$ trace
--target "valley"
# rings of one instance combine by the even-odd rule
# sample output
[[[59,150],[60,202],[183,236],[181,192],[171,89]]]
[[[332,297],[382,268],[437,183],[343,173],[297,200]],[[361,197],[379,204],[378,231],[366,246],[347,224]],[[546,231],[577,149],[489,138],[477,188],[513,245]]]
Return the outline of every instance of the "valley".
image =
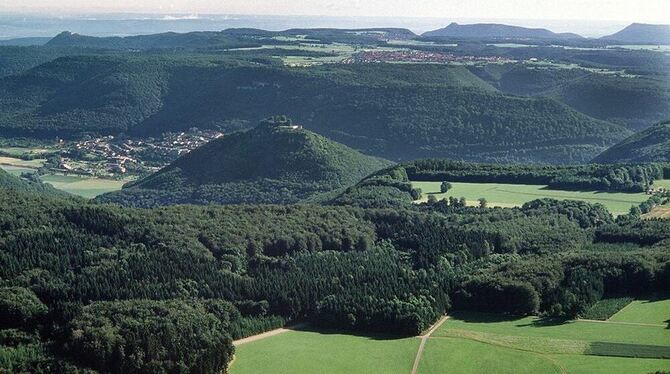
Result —
[[[76,29],[44,37],[0,41],[0,373],[80,374],[247,373],[504,373],[664,373],[670,370],[670,140],[670,26],[635,23],[596,37],[539,27],[432,20],[421,32],[400,27],[379,27],[380,20],[358,19],[360,28],[335,28],[323,19],[316,28],[302,16],[283,28],[274,16],[211,17],[203,14],[141,18],[123,13],[113,19],[47,18],[48,25],[84,25],[91,35]],[[0,15],[0,31],[18,22]],[[230,27],[197,29],[202,24]]]

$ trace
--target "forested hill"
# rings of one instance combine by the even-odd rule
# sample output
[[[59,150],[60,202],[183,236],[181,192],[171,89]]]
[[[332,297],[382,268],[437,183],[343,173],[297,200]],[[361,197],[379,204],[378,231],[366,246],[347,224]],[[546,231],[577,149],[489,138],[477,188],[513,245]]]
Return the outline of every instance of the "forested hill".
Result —
[[[540,68],[523,64],[492,64],[485,66],[472,66],[469,70],[502,92],[515,95],[552,97],[585,114],[609,122],[621,124],[632,130],[643,129],[654,123],[670,118],[670,78],[661,74],[650,74],[641,76],[613,74],[603,74],[583,69],[561,69],[544,67]],[[659,65],[659,71],[669,70],[670,64],[666,61]],[[616,67],[634,72],[644,69],[623,66]],[[619,57],[627,56],[628,52],[621,51]],[[656,56],[650,53],[648,57]]]
[[[391,164],[389,161],[367,156],[345,146],[303,129],[280,116],[265,120],[256,128],[247,132],[237,133],[214,140],[182,157],[167,167],[152,175],[128,186],[124,190],[103,196],[98,200],[115,202],[137,206],[166,205],[178,203],[292,203],[355,184],[364,177]]]
[[[632,134],[623,127],[591,118],[550,99],[514,97],[500,93],[462,66],[373,64],[319,66],[301,69],[286,69],[223,59],[216,56],[118,56],[65,57],[35,68],[23,74],[0,80],[0,129],[6,136],[73,137],[85,132],[108,134],[127,132],[138,135],[153,135],[195,127],[220,129],[225,132],[254,124],[271,114],[284,113],[311,130],[366,153],[394,160],[424,157],[449,157],[475,161],[506,162],[578,163],[590,160],[606,148]]]
[[[444,28],[424,33],[422,37],[441,37],[471,39],[544,39],[548,40],[567,39],[584,39],[580,36],[572,33],[555,33],[546,29],[538,28],[529,28],[499,24],[475,24],[461,25],[457,23],[452,23]]]
[[[633,23],[617,33],[603,37],[600,39],[611,41],[633,44],[670,44],[670,25],[657,25],[651,24]]]
[[[670,162],[670,120],[653,126],[636,134],[616,145],[611,147],[593,160],[593,162],[602,163],[630,163],[653,162]]]

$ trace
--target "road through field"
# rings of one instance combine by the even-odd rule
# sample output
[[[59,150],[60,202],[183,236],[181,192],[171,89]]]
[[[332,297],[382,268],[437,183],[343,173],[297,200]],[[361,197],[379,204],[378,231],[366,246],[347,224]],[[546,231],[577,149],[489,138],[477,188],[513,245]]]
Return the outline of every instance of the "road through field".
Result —
[[[433,325],[424,335],[420,336],[421,342],[417,351],[417,355],[416,355],[412,369],[411,374],[417,374],[419,364],[426,342],[432,333],[438,329],[449,317],[444,315],[440,320]]]

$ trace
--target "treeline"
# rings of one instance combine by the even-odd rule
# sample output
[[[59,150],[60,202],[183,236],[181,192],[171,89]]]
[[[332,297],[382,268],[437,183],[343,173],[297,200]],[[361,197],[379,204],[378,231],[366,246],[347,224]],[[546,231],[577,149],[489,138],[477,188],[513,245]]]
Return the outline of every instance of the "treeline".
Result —
[[[547,185],[551,188],[567,190],[587,190],[633,192],[644,192],[653,184],[654,180],[659,180],[670,176],[670,165],[661,163],[651,164],[639,164],[603,165],[595,164],[568,166],[555,166],[496,164],[480,164],[449,160],[431,159],[412,161],[404,165],[410,180],[492,183],[531,184]]]
[[[464,278],[453,294],[454,307],[458,309],[524,315],[540,313],[549,316],[558,316],[572,318],[579,316],[587,311],[589,307],[602,298],[616,296],[643,296],[655,292],[667,292],[670,273],[670,256],[667,252],[667,246],[661,246],[653,250],[625,250],[602,253],[576,253],[538,257],[516,258],[512,257],[502,258],[498,263],[492,262],[485,264]]]

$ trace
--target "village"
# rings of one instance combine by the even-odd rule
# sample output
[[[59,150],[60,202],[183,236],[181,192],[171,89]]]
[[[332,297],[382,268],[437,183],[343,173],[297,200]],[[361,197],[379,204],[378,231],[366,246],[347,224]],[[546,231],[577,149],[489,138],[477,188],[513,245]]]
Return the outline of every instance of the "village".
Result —
[[[416,50],[396,50],[392,51],[376,50],[358,52],[351,57],[342,61],[343,64],[364,63],[458,63],[463,64],[486,63],[512,63],[517,61],[503,57],[497,56],[488,56],[484,57],[472,56],[460,56],[447,53]]]
[[[173,133],[167,133],[160,137],[139,138],[109,135],[100,137],[96,137],[88,135],[77,141],[73,142],[58,141],[57,151],[46,162],[43,167],[46,171],[87,176],[109,177],[135,175],[140,176],[155,171],[168,164],[182,155],[212,140],[223,136],[222,132],[211,130],[200,130],[195,127],[185,132]]]

